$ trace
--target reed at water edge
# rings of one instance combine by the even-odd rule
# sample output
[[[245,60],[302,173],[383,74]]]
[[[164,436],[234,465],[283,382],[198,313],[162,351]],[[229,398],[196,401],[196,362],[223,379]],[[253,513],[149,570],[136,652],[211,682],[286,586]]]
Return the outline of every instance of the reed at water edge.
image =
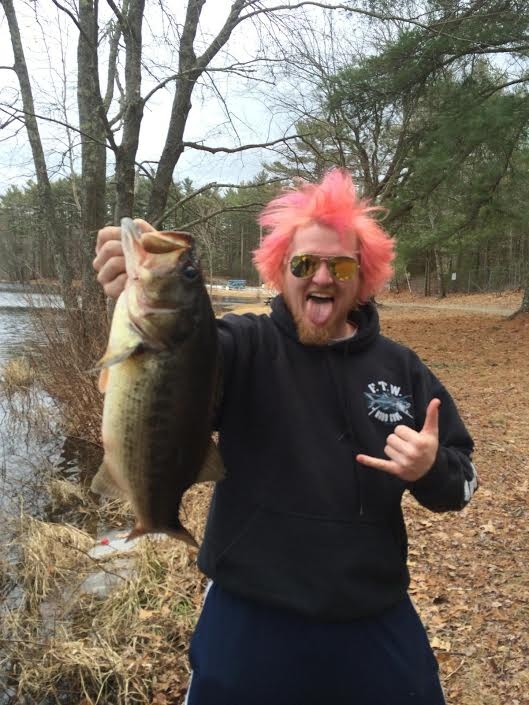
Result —
[[[59,477],[53,467],[39,469],[52,519],[33,516],[30,508],[21,506],[20,514],[10,520],[9,540],[0,539],[1,556],[0,565],[0,681],[6,684],[0,690],[1,705],[27,704],[48,705],[58,703],[137,705],[180,703],[183,699],[189,676],[187,656],[188,642],[202,604],[204,580],[196,568],[196,551],[177,541],[148,537],[140,539],[127,554],[99,554],[93,550],[101,541],[101,530],[121,527],[125,536],[133,522],[129,507],[118,501],[100,501],[80,482]],[[11,360],[0,373],[0,390],[5,403],[18,413],[18,421],[37,434],[40,424],[46,425],[46,413],[59,415],[61,432],[96,444],[100,443],[102,397],[97,388],[97,376],[88,372],[106,349],[105,337],[85,334],[80,313],[51,308],[34,310],[34,336],[23,359]],[[184,499],[180,513],[187,528],[200,540],[211,491],[209,485],[191,487]],[[116,577],[108,594],[88,592],[85,581],[97,573]],[[38,386],[56,402],[53,406],[43,410],[34,391]]]

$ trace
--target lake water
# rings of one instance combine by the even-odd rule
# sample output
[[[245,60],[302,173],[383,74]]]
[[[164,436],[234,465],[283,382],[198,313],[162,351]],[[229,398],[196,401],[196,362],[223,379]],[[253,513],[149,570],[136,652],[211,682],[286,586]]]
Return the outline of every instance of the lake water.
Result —
[[[53,401],[41,391],[33,390],[29,396],[19,395],[9,405],[0,387],[0,546],[5,539],[8,523],[23,510],[37,516],[49,517],[46,492],[42,490],[41,476],[49,475],[50,470],[64,478],[90,478],[100,462],[102,454],[101,448],[77,439],[65,437],[60,428],[60,413]],[[8,361],[25,355],[30,348],[34,352],[39,336],[35,322],[35,309],[50,309],[50,315],[61,317],[62,300],[58,296],[41,294],[16,284],[0,283],[0,374],[3,367]],[[236,296],[215,296],[214,303],[218,315],[230,309],[233,303],[241,302]],[[38,423],[27,421],[27,410],[36,415]],[[254,291],[255,297],[246,297],[245,302],[257,301],[258,290]]]
[[[61,303],[58,297],[32,294],[22,291],[0,291],[0,366],[4,364],[8,359],[19,356],[24,353],[28,338],[32,331],[32,308],[48,308],[53,307],[60,308]]]
[[[61,433],[59,422],[59,412],[52,400],[43,391],[33,390],[28,394],[18,394],[8,403],[0,388],[0,546],[9,532],[9,523],[23,510],[37,516],[47,515],[46,495],[42,490],[41,477],[54,468],[59,473],[67,476],[76,472],[78,445]],[[33,310],[45,308],[56,311],[57,316],[61,315],[62,302],[58,296],[35,294],[17,285],[0,284],[0,370],[12,359],[18,358],[27,353],[30,345],[34,351],[37,335]]]

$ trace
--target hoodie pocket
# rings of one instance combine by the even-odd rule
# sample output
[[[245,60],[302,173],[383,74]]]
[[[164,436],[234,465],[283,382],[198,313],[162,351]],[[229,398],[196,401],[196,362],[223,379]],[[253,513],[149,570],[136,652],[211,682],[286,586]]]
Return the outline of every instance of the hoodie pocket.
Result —
[[[215,575],[222,585],[253,598],[313,615],[331,619],[347,619],[374,613],[392,604],[404,594],[408,583],[408,573],[399,545],[390,526],[378,521],[367,521],[358,516],[350,521],[329,520],[323,517],[277,512],[259,508],[246,526],[217,557]]]

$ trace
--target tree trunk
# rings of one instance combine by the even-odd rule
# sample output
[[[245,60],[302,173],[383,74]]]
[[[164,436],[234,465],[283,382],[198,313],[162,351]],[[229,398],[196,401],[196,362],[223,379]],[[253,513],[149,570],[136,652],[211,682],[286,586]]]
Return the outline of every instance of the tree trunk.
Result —
[[[78,103],[82,150],[81,198],[82,244],[82,274],[81,297],[85,332],[94,333],[94,327],[104,325],[105,299],[103,291],[97,282],[92,266],[92,261],[94,256],[97,231],[106,221],[106,133],[102,112],[102,103],[98,75],[97,38],[97,4],[92,0],[79,0],[79,22],[81,30],[77,49],[78,67]]]
[[[123,109],[123,135],[121,144],[116,152],[116,200],[114,218],[118,225],[122,217],[133,217],[134,204],[135,162],[138,148],[141,123],[144,109],[144,102],[141,96],[141,84],[142,28],[145,0],[130,0],[127,11],[123,18],[122,26],[126,49],[125,72],[125,96]]]
[[[48,241],[53,251],[55,268],[59,281],[61,292],[66,309],[78,309],[77,298],[72,287],[73,275],[67,257],[63,229],[60,227],[56,212],[54,198],[49,179],[35,111],[31,86],[17,19],[12,0],[0,0],[7,18],[14,56],[14,68],[19,82],[25,118],[25,123],[34,163],[40,208],[45,226]]]
[[[195,84],[185,78],[177,81],[176,94],[172,109],[167,139],[162,152],[153,184],[148,210],[148,221],[153,223],[159,221],[165,209],[169,190],[172,184],[172,176],[177,163],[184,149],[182,144],[184,131],[188,116],[191,109],[191,94]]]
[[[444,275],[442,265],[442,259],[440,254],[438,248],[434,248],[434,252],[436,268],[436,272],[438,284],[438,298],[446,298],[446,291],[444,279]]]
[[[519,310],[515,313],[522,313],[529,314],[529,266],[527,266],[525,272],[524,293],[521,306]]]
[[[183,137],[186,124],[191,108],[191,95],[197,80],[202,71],[197,69],[197,59],[193,46],[201,13],[205,0],[189,0],[179,48],[179,77],[175,84],[175,91],[167,137],[159,162],[154,181],[148,208],[148,221],[153,223],[159,221],[165,209],[175,167],[183,151]]]

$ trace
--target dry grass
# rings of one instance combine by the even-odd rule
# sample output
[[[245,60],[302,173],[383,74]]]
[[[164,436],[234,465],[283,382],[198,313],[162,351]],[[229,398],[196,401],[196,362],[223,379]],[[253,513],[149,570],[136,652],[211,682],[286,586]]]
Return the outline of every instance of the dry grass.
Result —
[[[167,540],[141,539],[133,549],[129,563],[121,556],[94,558],[90,552],[96,543],[91,535],[72,526],[47,523],[21,515],[13,545],[19,556],[17,565],[0,561],[0,671],[7,669],[15,694],[12,702],[122,705],[155,703],[159,705],[182,702],[188,679],[187,652],[189,639],[201,605],[204,580],[197,570],[194,552],[182,544]],[[93,438],[99,434],[98,415],[101,401],[93,380],[84,373],[89,364],[83,353],[70,352],[61,335],[56,360],[51,353],[42,354],[46,388],[59,397],[75,428],[88,423],[88,432],[75,434]],[[488,645],[483,660],[458,656],[474,645],[473,639],[457,629],[467,625],[468,617],[451,618],[449,637],[458,647],[447,655],[444,673],[452,704],[493,705],[501,701],[492,689],[489,662],[493,652]],[[97,505],[88,491],[75,483],[52,478],[48,490],[54,510],[94,514],[96,525],[130,527],[133,521],[127,507],[118,501]],[[451,574],[438,576],[426,561],[431,551],[414,555],[419,540],[415,537],[411,557],[419,564],[414,567],[416,591],[424,570],[424,581],[435,578],[435,593],[432,588],[417,594],[420,607],[439,638],[448,638],[428,610],[440,609],[432,602],[432,595],[451,594]],[[384,315],[398,331],[417,331],[418,340],[412,344],[435,362],[451,362],[438,343],[446,325],[434,326],[424,313],[424,321],[402,319],[402,314],[388,311]],[[185,495],[181,511],[181,521],[200,542],[211,487],[202,485],[194,487]],[[84,579],[97,571],[115,578],[114,588],[105,598],[84,592]],[[455,376],[450,383],[462,397],[464,412],[473,409],[473,388]],[[2,604],[3,587],[16,581],[23,587],[22,600]],[[460,575],[458,581],[466,594],[484,594],[483,583]],[[436,555],[450,556],[449,547],[442,544],[443,550],[432,554],[439,571],[447,561],[438,562]],[[517,695],[524,688],[513,678],[506,690]],[[467,516],[472,517],[486,493],[483,488]],[[483,694],[476,684],[487,680],[493,694]],[[51,352],[55,333],[47,333],[46,346]],[[431,325],[431,341],[423,342],[425,326]],[[85,355],[93,361],[101,351],[93,349]],[[474,559],[474,540],[468,565],[480,564]],[[459,532],[466,518],[453,519]],[[439,535],[449,541],[453,529]],[[484,396],[475,379],[476,395]],[[498,405],[496,423],[503,423]],[[481,462],[483,474],[487,471],[486,462]],[[451,518],[441,517],[442,521],[450,525]],[[488,335],[495,335],[490,323]],[[523,679],[523,669],[515,677]],[[416,533],[418,522],[412,518]]]
[[[0,378],[0,383],[3,393],[9,398],[18,392],[28,393],[35,381],[35,371],[27,357],[18,357],[7,361],[4,365]]]
[[[200,603],[203,588],[195,567],[195,554],[182,544],[168,539],[142,538],[127,555],[126,564],[123,556],[112,555],[96,558],[89,554],[95,540],[90,535],[70,526],[49,524],[23,515],[20,519],[16,541],[21,551],[19,582],[24,586],[24,600],[17,608],[3,611],[0,624],[2,653],[0,669],[8,667],[17,698],[38,702],[63,702],[66,693],[70,702],[91,705],[110,703],[120,705],[151,702],[155,694],[159,702],[174,702],[185,687],[187,679],[186,649]],[[97,570],[118,577],[113,591],[104,598],[83,591],[83,580]],[[173,668],[177,658],[182,659],[179,669]]]
[[[83,516],[89,516],[93,526],[104,526],[116,528],[129,527],[133,524],[133,514],[130,505],[125,501],[118,499],[103,499],[92,494],[86,486],[80,485],[78,481],[68,480],[50,476],[46,484],[46,490],[50,498],[52,512],[60,515],[71,514],[78,519]]]
[[[203,581],[196,568],[196,555],[181,543],[142,539],[127,556],[93,556],[94,536],[70,524],[45,522],[22,513],[10,533],[14,536],[11,546],[2,546],[14,559],[0,565],[0,682],[8,675],[11,702],[42,703],[122,703],[176,702],[187,685],[187,646],[202,599]],[[86,373],[105,349],[105,341],[81,339],[80,320],[59,310],[35,310],[35,343],[28,354],[29,366],[23,363],[8,370],[11,418],[26,422],[34,435],[35,419],[42,411],[35,389],[39,385],[59,403],[67,432],[96,443],[99,439],[102,398],[96,387],[96,377]],[[50,474],[40,491],[49,499],[51,512],[78,524],[85,517],[94,530],[102,526],[123,527],[126,534],[133,524],[129,506],[120,501],[97,501],[86,487]],[[181,517],[193,535],[200,537],[210,490],[205,486],[187,493]],[[100,574],[112,581],[113,590],[105,597],[87,592],[85,580]],[[38,470],[40,482],[49,473]]]
[[[57,512],[63,512],[73,507],[79,509],[80,505],[84,505],[88,499],[88,495],[85,489],[79,483],[68,480],[53,477],[49,479],[48,490],[52,505],[52,511]]]
[[[86,553],[94,543],[90,536],[76,527],[64,524],[55,524],[47,523],[23,514],[20,519],[17,534],[17,545],[20,552],[19,577],[26,594],[26,607],[32,610],[38,607],[42,601],[54,593],[62,593],[65,583],[70,581],[73,575],[77,576],[93,567]]]
[[[90,331],[81,311],[65,311],[59,308],[52,308],[51,301],[48,308],[32,309],[35,332],[31,353],[33,366],[37,371],[38,381],[43,389],[61,406],[66,434],[74,436],[98,443],[100,439],[100,429],[103,398],[97,388],[97,375],[90,371],[104,352],[106,344],[106,328]]]

